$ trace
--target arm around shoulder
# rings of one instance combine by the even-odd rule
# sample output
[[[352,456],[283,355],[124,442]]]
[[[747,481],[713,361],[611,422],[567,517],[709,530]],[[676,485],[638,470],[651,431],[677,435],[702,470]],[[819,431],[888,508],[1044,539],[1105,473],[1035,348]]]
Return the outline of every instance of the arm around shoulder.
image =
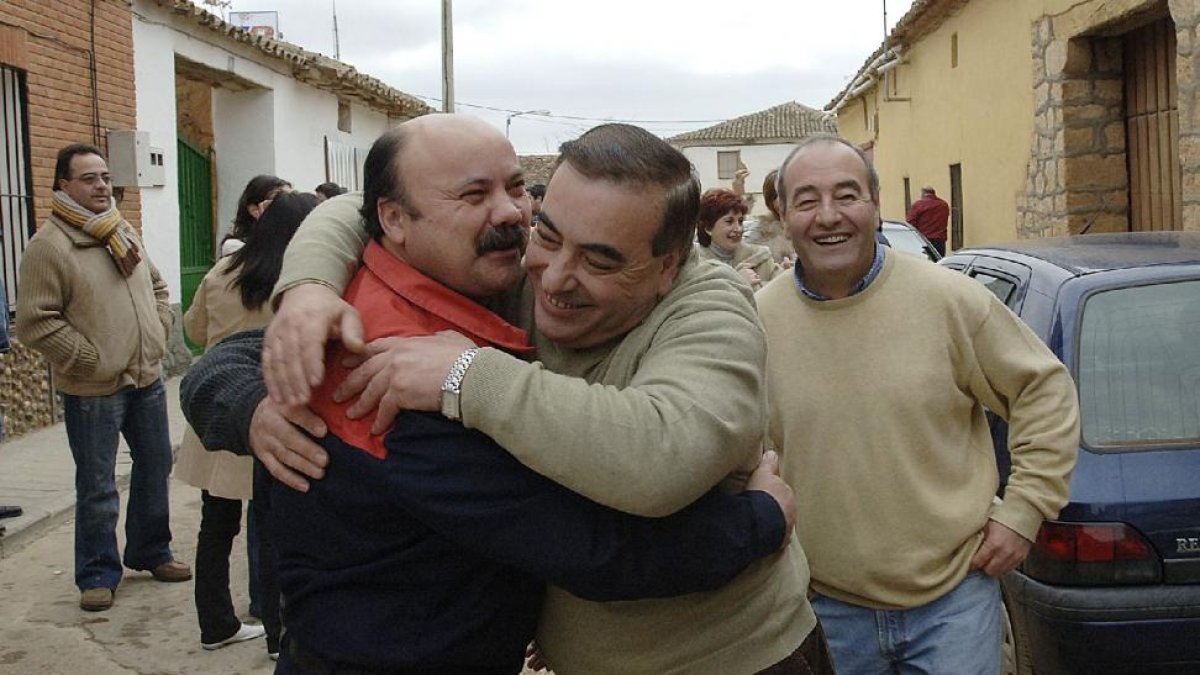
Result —
[[[272,296],[272,306],[277,306],[280,295],[292,287],[306,283],[319,283],[334,289],[340,297],[358,268],[361,255],[369,239],[360,210],[362,203],[362,193],[350,193],[324,201],[307,216],[287,247],[281,272]]]

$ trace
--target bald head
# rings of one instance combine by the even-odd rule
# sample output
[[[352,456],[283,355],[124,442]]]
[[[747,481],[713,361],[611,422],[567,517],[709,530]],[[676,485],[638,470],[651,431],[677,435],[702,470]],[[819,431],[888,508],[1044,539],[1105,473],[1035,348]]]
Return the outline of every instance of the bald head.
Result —
[[[806,138],[791,151],[779,168],[776,180],[776,186],[781,210],[786,211],[789,205],[790,197],[785,184],[789,167],[798,156],[816,147],[841,146],[848,149],[854,153],[862,163],[866,173],[868,191],[872,199],[878,200],[880,187],[878,174],[865,154],[857,145],[841,137],[829,135],[818,135]]]
[[[499,130],[478,118],[457,114],[435,113],[408,120],[385,132],[373,144],[364,163],[363,205],[362,210],[368,233],[378,241],[383,232],[376,213],[379,199],[395,200],[414,217],[420,217],[420,212],[412,202],[407,185],[413,167],[419,167],[434,158],[444,157],[447,153],[457,150],[465,154],[486,149],[510,155],[516,163],[516,155],[510,143]]]

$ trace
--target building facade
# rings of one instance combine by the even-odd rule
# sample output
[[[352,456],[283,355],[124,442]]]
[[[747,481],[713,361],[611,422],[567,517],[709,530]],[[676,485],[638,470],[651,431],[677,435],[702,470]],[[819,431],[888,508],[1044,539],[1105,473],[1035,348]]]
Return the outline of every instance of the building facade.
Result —
[[[826,109],[836,112],[841,133],[870,151],[881,177],[883,211],[886,218],[900,218],[926,184],[952,204],[951,249],[1018,238],[1092,232],[1200,229],[1200,122],[1195,75],[1195,41],[1200,0],[916,0],[889,37]]]

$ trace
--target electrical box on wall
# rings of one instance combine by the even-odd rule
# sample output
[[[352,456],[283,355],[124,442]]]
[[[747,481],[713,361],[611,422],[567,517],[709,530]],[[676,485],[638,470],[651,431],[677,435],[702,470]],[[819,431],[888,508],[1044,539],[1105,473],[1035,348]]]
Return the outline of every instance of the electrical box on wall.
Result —
[[[150,187],[163,186],[165,182],[164,150],[150,145],[148,132],[127,130],[108,132],[108,163],[114,186],[131,187]]]

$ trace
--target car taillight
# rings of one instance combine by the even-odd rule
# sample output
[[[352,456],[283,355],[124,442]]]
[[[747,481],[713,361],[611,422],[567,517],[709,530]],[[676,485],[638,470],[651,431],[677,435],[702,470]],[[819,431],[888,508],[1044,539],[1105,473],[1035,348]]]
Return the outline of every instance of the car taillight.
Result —
[[[1077,523],[1045,522],[1040,529],[1035,543],[1022,568],[1027,575],[1041,582],[1063,585],[1121,585],[1157,583],[1161,581],[1161,561],[1148,540],[1135,529],[1125,523]]]

